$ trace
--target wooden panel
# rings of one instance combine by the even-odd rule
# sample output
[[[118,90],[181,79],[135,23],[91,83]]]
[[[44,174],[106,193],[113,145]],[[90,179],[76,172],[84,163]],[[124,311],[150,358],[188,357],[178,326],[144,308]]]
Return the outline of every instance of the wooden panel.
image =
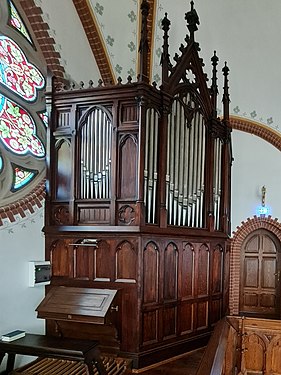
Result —
[[[189,302],[182,302],[179,309],[179,331],[181,335],[186,334],[192,331],[193,331],[194,325],[194,315],[193,317],[194,304]]]
[[[122,104],[121,115],[121,121],[122,123],[131,122],[136,122],[138,119],[138,109],[136,105],[134,104],[129,103],[127,104]]]
[[[267,254],[276,254],[277,250],[276,245],[272,239],[272,237],[265,234],[263,236],[263,245],[264,253]]]
[[[158,302],[159,298],[158,288],[159,286],[159,251],[155,243],[149,242],[144,250],[143,257],[143,300],[144,304],[149,303],[154,303]]]
[[[59,143],[57,150],[57,157],[56,180],[56,199],[62,200],[66,200],[70,198],[71,175],[72,165],[71,150],[69,142],[64,140]]]
[[[270,308],[274,308],[276,305],[276,295],[274,294],[266,293],[262,293],[260,296],[260,306],[263,307]]]
[[[197,303],[197,329],[202,329],[207,327],[208,323],[208,302],[203,301]]]
[[[137,183],[137,170],[138,172],[137,163],[137,158],[138,154],[137,149],[137,139],[132,135],[125,135],[120,139],[119,154],[120,154],[119,159],[120,166],[119,173],[119,198],[124,199],[136,199]]]
[[[137,277],[137,255],[136,250],[132,244],[133,243],[131,243],[127,241],[123,241],[118,247],[116,253],[116,279],[120,280],[131,280],[136,281]]]
[[[254,307],[258,305],[258,294],[253,292],[244,292],[244,305],[250,307],[254,308]]]
[[[67,240],[59,240],[52,244],[50,252],[50,257],[52,268],[52,276],[62,276],[71,277],[73,276],[72,263],[73,265],[72,256],[73,252],[71,246],[70,248],[69,243],[72,241]]]
[[[261,270],[261,287],[264,288],[275,288],[275,278],[271,276],[276,274],[276,258],[267,257],[262,259]]]
[[[259,250],[259,237],[257,236],[253,236],[255,237],[250,238],[245,245],[245,252],[249,252],[252,253],[256,252],[256,254]]]
[[[253,334],[245,338],[244,343],[245,350],[244,359],[245,362],[244,365],[247,370],[247,373],[251,373],[251,371],[255,372],[255,374],[259,374],[262,375],[264,372],[265,362],[264,364],[265,354],[265,348],[264,343],[260,337],[257,335]]]
[[[259,262],[258,257],[250,257],[252,258],[246,257],[244,263],[244,286],[247,287],[253,287],[257,288],[258,286],[259,266]]]
[[[74,278],[80,279],[84,279],[89,280],[93,278],[93,265],[94,267],[93,253],[94,251],[92,247],[76,246],[78,247],[74,247]]]
[[[213,254],[212,261],[212,270],[211,274],[212,282],[212,293],[218,293],[222,292],[222,282],[223,262],[223,251],[221,247],[217,246],[214,250],[212,256]]]
[[[110,220],[110,210],[108,206],[109,205],[103,206],[102,203],[99,207],[95,206],[82,207],[78,206],[78,223],[81,224],[90,224],[101,225],[105,225],[109,224]]]
[[[154,311],[144,312],[143,315],[143,326],[142,330],[143,334],[143,344],[145,345],[154,343],[158,341],[158,311]]]
[[[207,246],[206,245],[202,245],[199,249],[198,254],[198,281],[197,279],[198,285],[197,292],[198,296],[201,296],[208,295],[209,281],[209,250]]]
[[[94,275],[94,280],[107,281],[113,281],[114,279],[114,257],[111,257],[111,255],[110,248],[111,250],[110,244],[106,241],[100,241],[98,245],[98,246],[94,251],[95,262]]]
[[[177,330],[177,308],[175,307],[168,307],[163,309],[163,339],[168,339],[172,337],[175,337]]]
[[[192,297],[194,293],[194,260],[194,249],[192,245],[193,244],[185,244],[184,249],[183,247],[182,264],[181,271],[179,277],[180,275],[181,281],[181,297],[184,298]]]
[[[219,321],[221,317],[221,308],[222,302],[220,298],[214,300],[212,300],[210,304],[210,324],[213,324]]]
[[[280,375],[281,373],[281,341],[280,337],[277,336],[277,338],[273,339],[270,343],[268,347],[267,354],[267,359],[266,368],[269,374]]]
[[[176,245],[172,243],[169,243],[164,252],[164,286],[163,284],[164,290],[164,301],[173,300],[177,298],[177,287],[178,265],[178,251]]]

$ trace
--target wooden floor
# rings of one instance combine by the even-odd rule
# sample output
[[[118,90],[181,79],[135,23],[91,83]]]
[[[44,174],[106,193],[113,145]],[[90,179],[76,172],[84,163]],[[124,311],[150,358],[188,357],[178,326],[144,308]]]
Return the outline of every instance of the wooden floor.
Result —
[[[164,364],[162,364],[156,367],[151,368],[141,372],[141,375],[195,375],[200,362],[204,352],[206,348],[202,348],[187,354],[184,356]]]

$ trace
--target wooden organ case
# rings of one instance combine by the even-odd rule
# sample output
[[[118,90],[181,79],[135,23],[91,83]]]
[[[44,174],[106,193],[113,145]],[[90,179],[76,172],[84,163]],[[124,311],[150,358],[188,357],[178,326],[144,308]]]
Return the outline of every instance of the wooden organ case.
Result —
[[[116,85],[105,85],[100,81],[97,87],[62,87],[54,84],[52,93],[46,95],[50,114],[45,232],[46,242],[46,258],[52,262],[52,277],[49,289],[58,286],[117,290],[116,302],[109,312],[110,322],[106,328],[116,336],[111,345],[120,353],[133,359],[134,367],[141,367],[205,344],[214,325],[228,311],[230,202],[231,136],[229,116],[228,67],[224,65],[223,118],[217,118],[217,55],[212,58],[212,77],[210,87],[203,71],[203,63],[199,55],[200,48],[194,37],[199,19],[191,1],[191,10],[185,15],[189,32],[174,59],[176,63],[172,65],[169,56],[168,33],[171,24],[166,15],[163,20],[162,83],[160,88],[148,81],[148,64],[147,21],[149,4],[144,0],[141,5],[142,29],[140,48],[140,70],[137,83],[130,78],[124,84],[120,79]],[[65,319],[61,322],[58,314],[57,320],[47,318],[47,335],[58,335],[61,330],[66,337],[98,339],[109,349],[112,341],[103,342],[104,334],[90,319],[80,322]]]

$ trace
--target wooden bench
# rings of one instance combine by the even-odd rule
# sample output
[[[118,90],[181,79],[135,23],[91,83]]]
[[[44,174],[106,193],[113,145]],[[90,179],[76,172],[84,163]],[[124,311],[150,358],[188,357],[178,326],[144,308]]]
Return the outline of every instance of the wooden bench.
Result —
[[[106,371],[101,359],[97,341],[74,339],[61,338],[32,334],[26,334],[26,336],[17,340],[10,342],[6,342],[0,341],[0,365],[6,353],[7,353],[8,357],[6,369],[6,374],[9,374],[14,368],[15,358],[16,354],[35,356],[43,358],[57,358],[78,361],[83,361],[87,367],[89,375],[94,375],[93,365],[95,365],[100,375],[106,375]]]

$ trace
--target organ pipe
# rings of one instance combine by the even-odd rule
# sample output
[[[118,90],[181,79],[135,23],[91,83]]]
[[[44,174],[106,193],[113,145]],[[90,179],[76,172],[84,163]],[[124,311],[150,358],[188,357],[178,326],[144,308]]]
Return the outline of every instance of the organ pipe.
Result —
[[[203,212],[204,184],[205,156],[205,127],[203,117],[199,111],[195,111],[195,104],[191,99],[190,95],[186,94],[183,98],[176,97],[173,103],[171,114],[169,115],[168,126],[166,189],[166,195],[167,219],[169,225],[196,227],[204,227]],[[191,122],[188,122],[185,114],[187,110],[194,112]]]
[[[102,108],[95,107],[88,115],[84,117],[85,121],[82,126],[81,133],[81,150],[80,189],[80,199],[110,199],[111,155],[112,133],[112,124],[111,120]]]

